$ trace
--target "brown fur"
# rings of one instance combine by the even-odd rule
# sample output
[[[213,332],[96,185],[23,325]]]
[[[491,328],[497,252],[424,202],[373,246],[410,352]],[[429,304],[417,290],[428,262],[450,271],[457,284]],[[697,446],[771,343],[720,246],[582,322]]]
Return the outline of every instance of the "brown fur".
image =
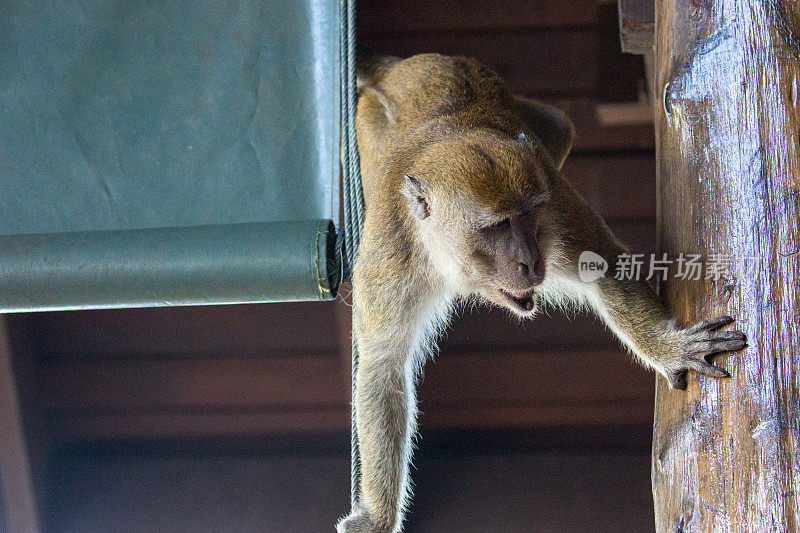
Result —
[[[576,276],[578,254],[592,249],[612,264],[625,249],[558,170],[571,147],[573,131],[567,116],[552,107],[512,96],[496,75],[473,59],[426,54],[405,59],[375,58],[359,69],[359,98],[356,123],[367,209],[364,233],[354,274],[354,326],[360,357],[355,398],[362,467],[362,487],[356,507],[337,525],[340,532],[387,533],[400,530],[408,493],[408,465],[416,418],[415,381],[429,347],[457,298],[477,297],[510,309],[525,318],[536,311],[515,307],[501,291],[510,291],[557,304],[573,302],[593,308],[641,360],[668,378],[672,386],[681,388],[687,368],[718,377],[726,373],[704,361],[706,354],[743,347],[745,337],[739,332],[717,332],[729,321],[722,319],[679,330],[647,283],[606,278],[583,284]]]

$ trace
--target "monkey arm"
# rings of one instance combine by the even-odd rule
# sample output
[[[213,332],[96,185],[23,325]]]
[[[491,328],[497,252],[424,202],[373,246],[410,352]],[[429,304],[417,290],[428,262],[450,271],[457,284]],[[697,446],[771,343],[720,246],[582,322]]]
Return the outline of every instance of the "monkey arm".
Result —
[[[414,379],[411,358],[403,358],[401,346],[384,345],[380,350],[383,354],[378,354],[366,347],[366,343],[359,343],[365,347],[360,350],[355,392],[356,414],[361,463],[361,489],[355,509],[336,527],[340,533],[367,532],[393,532],[399,530],[408,493],[408,471],[412,447],[411,440],[415,431],[416,417],[416,400]]]
[[[369,212],[365,227],[379,229],[365,231],[354,275],[354,328],[359,356],[354,400],[361,462],[361,485],[356,506],[337,526],[339,533],[367,532],[372,533],[388,533],[399,531],[409,494],[409,464],[412,452],[412,439],[416,429],[416,376],[424,360],[426,348],[449,313],[451,299],[443,298],[441,290],[435,290],[419,258],[401,251],[411,248],[395,233],[392,239],[377,235],[377,231],[398,231],[381,222],[386,217],[374,211]]]
[[[720,329],[734,321],[731,317],[723,316],[703,321],[687,328],[681,328],[647,282],[642,279],[616,279],[611,272],[591,282],[582,282],[578,276],[578,260],[580,253],[587,250],[597,252],[611,265],[615,265],[619,255],[627,253],[626,249],[614,236],[602,219],[590,208],[569,183],[560,177],[561,182],[556,187],[557,220],[565,247],[563,261],[553,276],[562,278],[559,287],[568,287],[573,297],[589,304],[626,346],[645,364],[662,374],[673,389],[685,389],[687,370],[693,370],[714,377],[728,377],[726,371],[709,363],[706,357],[723,352],[739,350],[746,345],[745,335],[741,331]]]
[[[737,350],[745,347],[745,336],[741,331],[718,331],[733,321],[731,317],[723,316],[704,321],[687,328],[679,328],[676,320],[667,311],[650,286],[645,281],[619,280],[612,278],[600,278],[595,284],[594,291],[597,297],[592,299],[594,308],[612,330],[643,362],[663,375],[672,389],[685,389],[687,370],[693,370],[714,377],[721,378],[730,376],[726,371],[709,363],[706,358],[717,353]]]

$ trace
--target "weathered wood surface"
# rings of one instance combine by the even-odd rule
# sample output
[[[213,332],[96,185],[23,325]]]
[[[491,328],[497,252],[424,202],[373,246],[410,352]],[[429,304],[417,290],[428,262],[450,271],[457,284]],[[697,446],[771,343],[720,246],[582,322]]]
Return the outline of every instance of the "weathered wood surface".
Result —
[[[800,177],[798,98],[800,87],[800,6],[791,0],[775,1],[737,0],[662,0],[656,3],[656,86],[663,100],[656,110],[659,205],[659,238],[663,251],[761,257],[761,262],[752,275],[728,274],[717,280],[685,281],[671,277],[666,286],[666,296],[679,317],[687,323],[725,313],[737,318],[736,325],[748,335],[749,348],[719,362],[733,377],[722,381],[690,374],[687,392],[668,390],[663,378],[657,382],[652,471],[657,532],[704,531],[797,531],[800,526],[800,312],[800,234],[798,230]]]

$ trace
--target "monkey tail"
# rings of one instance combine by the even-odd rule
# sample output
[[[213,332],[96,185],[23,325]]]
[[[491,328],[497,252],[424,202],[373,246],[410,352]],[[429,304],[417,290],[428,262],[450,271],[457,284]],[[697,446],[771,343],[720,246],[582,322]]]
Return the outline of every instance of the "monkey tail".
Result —
[[[401,60],[399,57],[378,54],[370,50],[359,47],[356,51],[356,61],[357,91],[360,92],[364,88],[377,85],[390,67]]]

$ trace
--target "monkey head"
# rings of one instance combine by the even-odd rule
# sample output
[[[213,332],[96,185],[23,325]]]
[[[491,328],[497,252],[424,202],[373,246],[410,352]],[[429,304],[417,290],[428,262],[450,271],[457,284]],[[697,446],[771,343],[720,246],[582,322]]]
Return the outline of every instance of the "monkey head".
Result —
[[[476,295],[489,302],[503,307],[522,317],[532,316],[538,310],[536,289],[545,278],[547,258],[556,239],[550,234],[548,203],[551,195],[549,173],[556,171],[525,137],[516,138],[488,129],[460,133],[429,144],[413,162],[405,175],[401,190],[407,202],[412,219],[416,219],[417,233],[433,265],[450,287],[463,296]]]

